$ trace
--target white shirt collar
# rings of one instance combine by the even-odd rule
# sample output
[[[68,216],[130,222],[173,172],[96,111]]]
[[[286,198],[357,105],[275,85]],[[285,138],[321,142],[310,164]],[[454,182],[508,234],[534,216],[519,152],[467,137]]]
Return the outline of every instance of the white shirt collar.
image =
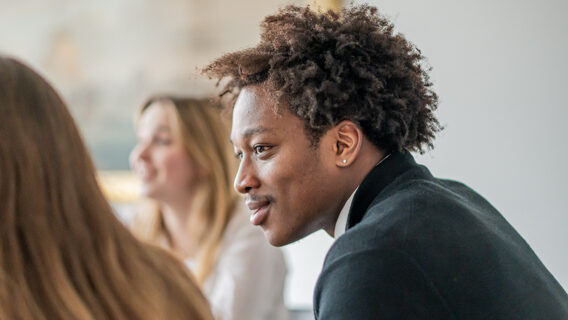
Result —
[[[347,223],[348,216],[351,205],[354,195],[358,188],[358,186],[352,193],[344,205],[339,215],[335,225],[334,234],[334,238],[336,239],[340,237],[345,231]]]
[[[342,235],[345,233],[349,212],[353,198],[359,186],[352,192],[352,193],[344,205],[339,215],[335,225],[334,234],[334,239],[338,239]],[[378,162],[376,166],[380,165],[383,161],[387,159],[391,154],[389,153]]]

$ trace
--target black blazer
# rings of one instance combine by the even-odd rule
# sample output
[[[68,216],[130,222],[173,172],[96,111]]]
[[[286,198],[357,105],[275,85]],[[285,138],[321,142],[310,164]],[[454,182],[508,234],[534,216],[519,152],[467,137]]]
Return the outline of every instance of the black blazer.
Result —
[[[328,253],[314,293],[314,311],[316,319],[562,319],[568,319],[568,296],[524,240],[492,205],[471,189],[458,182],[434,178],[424,166],[417,165],[409,152],[393,154],[370,172],[355,193],[349,214],[346,233],[337,239]]]

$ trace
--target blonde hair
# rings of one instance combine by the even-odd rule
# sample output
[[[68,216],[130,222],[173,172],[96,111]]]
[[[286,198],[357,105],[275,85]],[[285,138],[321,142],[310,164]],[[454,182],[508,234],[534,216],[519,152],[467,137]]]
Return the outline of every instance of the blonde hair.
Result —
[[[226,228],[231,218],[236,201],[238,197],[232,186],[232,180],[236,171],[236,163],[228,137],[228,131],[221,119],[219,106],[206,99],[202,99],[168,96],[156,96],[149,99],[143,106],[138,115],[138,119],[150,105],[157,103],[173,106],[178,134],[188,153],[197,167],[196,171],[201,172],[203,177],[191,196],[191,206],[188,210],[189,216],[189,221],[186,227],[188,234],[197,246],[195,257],[196,265],[194,273],[198,282],[203,284],[216,262],[221,241]],[[143,239],[171,249],[171,244],[160,240],[168,237],[168,231],[164,224],[162,213],[159,208],[159,204],[155,202],[144,209],[138,216],[133,227],[134,233]]]
[[[48,83],[28,67],[13,59],[0,57],[0,319],[212,319],[207,302],[183,264],[162,249],[138,241],[117,219],[97,184],[94,167],[74,122],[63,101]]]

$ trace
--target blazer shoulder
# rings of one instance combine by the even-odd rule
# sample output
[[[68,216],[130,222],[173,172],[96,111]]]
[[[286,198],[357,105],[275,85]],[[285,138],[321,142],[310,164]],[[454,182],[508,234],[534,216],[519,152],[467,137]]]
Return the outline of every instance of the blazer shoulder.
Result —
[[[314,297],[314,311],[317,318],[326,319],[374,319],[380,314],[382,319],[399,319],[403,318],[426,319],[455,319],[453,313],[435,285],[421,267],[411,256],[396,248],[381,247],[363,249],[347,252],[333,261],[325,264],[324,268],[316,286]]]

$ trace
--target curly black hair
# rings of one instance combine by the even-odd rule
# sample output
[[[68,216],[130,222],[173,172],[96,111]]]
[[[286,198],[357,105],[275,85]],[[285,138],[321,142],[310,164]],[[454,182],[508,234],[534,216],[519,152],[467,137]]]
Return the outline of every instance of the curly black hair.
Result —
[[[332,11],[316,12],[307,7],[287,6],[274,15],[267,16],[261,24],[262,31],[260,43],[255,47],[227,54],[219,58],[203,69],[204,73],[219,80],[229,79],[220,95],[231,94],[235,97],[244,86],[267,84],[278,98],[284,98],[288,109],[306,122],[306,130],[315,146],[327,130],[343,120],[350,120],[359,125],[366,136],[374,145],[383,150],[406,150],[424,152],[424,147],[433,148],[434,134],[442,129],[433,112],[437,107],[438,100],[430,82],[421,52],[400,34],[394,34],[392,23],[377,12],[376,7],[361,5],[343,9],[339,14]]]

